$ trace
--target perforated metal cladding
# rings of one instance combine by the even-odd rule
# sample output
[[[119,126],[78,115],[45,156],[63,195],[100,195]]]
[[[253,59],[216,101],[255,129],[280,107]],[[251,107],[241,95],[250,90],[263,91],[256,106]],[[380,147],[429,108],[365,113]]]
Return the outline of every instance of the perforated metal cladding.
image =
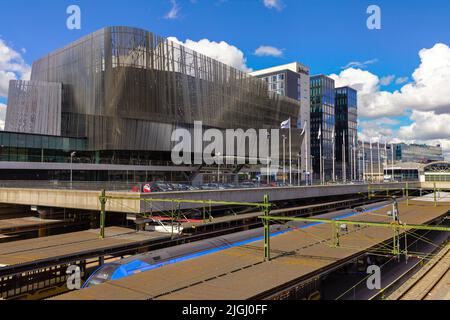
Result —
[[[281,122],[291,117],[296,124],[300,113],[300,104],[295,100],[268,93],[267,85],[259,79],[144,30],[125,27],[108,27],[52,53],[33,64],[32,79],[37,80],[63,83],[62,110],[62,135],[88,138],[90,150],[141,150],[170,151],[173,145],[169,140],[174,127],[190,127],[194,121],[203,121],[204,126],[222,128],[278,128]]]
[[[12,80],[9,85],[8,104],[7,112],[5,122],[5,131],[27,133],[53,135],[57,136],[61,135],[61,89],[62,87],[60,83],[54,83],[35,81]]]

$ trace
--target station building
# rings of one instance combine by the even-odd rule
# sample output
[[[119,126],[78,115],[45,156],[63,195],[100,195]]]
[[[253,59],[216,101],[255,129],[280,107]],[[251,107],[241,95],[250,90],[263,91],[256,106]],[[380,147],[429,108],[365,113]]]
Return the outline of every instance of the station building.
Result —
[[[192,132],[194,121],[202,121],[205,128],[230,129],[263,129],[280,128],[280,123],[289,118],[294,123],[301,123],[302,107],[300,101],[269,91],[267,82],[147,31],[128,27],[107,27],[51,53],[33,63],[30,81],[10,81],[5,131],[1,133],[0,170],[0,179],[28,178],[33,179],[48,179],[46,175],[38,174],[43,167],[56,177],[67,177],[69,169],[74,169],[74,179],[86,180],[91,179],[129,179],[130,173],[149,179],[188,181],[201,172],[216,171],[208,166],[175,166],[171,161],[171,152],[176,142],[171,141],[171,134],[175,129],[182,128]],[[238,173],[241,168],[223,166],[222,170]],[[294,128],[294,135],[299,139],[300,129]],[[24,171],[17,175],[13,168]],[[294,151],[301,152],[296,143]]]

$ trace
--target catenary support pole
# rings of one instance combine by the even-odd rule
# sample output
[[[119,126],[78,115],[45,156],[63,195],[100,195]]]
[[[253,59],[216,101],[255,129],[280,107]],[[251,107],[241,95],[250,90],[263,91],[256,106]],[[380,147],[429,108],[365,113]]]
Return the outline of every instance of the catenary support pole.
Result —
[[[105,213],[106,207],[106,202],[107,200],[106,195],[106,191],[104,190],[103,189],[100,198],[101,211],[100,212],[100,238],[103,239],[105,238],[105,219],[106,211]]]
[[[270,213],[269,200],[269,196],[265,194],[264,199],[264,217],[267,218],[263,220],[264,228],[264,261],[268,262],[269,260],[270,262],[270,221],[268,218]]]

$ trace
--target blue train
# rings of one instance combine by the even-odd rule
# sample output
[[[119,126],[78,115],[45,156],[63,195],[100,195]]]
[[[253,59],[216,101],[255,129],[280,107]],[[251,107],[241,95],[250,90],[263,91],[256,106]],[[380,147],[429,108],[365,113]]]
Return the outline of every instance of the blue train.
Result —
[[[229,248],[239,246],[258,241],[263,239],[263,233],[262,228],[249,230],[235,233],[172,247],[165,248],[137,255],[111,263],[106,264],[100,267],[92,273],[83,286],[84,289],[107,281],[116,280],[146,271],[154,269],[170,264],[192,259]],[[390,203],[386,201],[355,208],[356,209],[343,210],[316,216],[317,218],[332,219],[342,219],[362,213],[380,209]],[[307,228],[320,223],[289,222],[283,225],[271,225],[271,236],[276,236],[290,231],[294,228]]]

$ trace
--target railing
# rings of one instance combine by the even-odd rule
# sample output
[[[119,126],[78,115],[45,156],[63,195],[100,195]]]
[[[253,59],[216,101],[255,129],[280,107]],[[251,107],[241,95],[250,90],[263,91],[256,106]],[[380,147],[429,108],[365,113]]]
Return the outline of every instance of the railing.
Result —
[[[290,185],[286,183],[278,182],[267,184],[263,182],[245,181],[241,181],[237,183],[214,183],[194,184],[190,181],[135,181],[75,181],[71,182],[66,180],[0,180],[0,188],[21,188],[25,189],[29,188],[42,189],[58,189],[65,190],[69,189],[78,190],[88,190],[97,191],[101,190],[112,191],[133,192],[142,191],[142,187],[147,183],[153,186],[158,183],[169,185],[167,190],[164,188],[158,192],[164,191],[168,192],[173,191],[217,190],[234,189],[269,188],[280,188],[299,187],[298,183]],[[313,186],[333,186],[356,185],[365,185],[361,182],[349,182],[345,184],[341,183],[336,183],[325,185],[319,183],[311,185]],[[369,191],[386,191],[386,188],[377,188],[369,186]],[[306,187],[303,181],[300,187]]]

